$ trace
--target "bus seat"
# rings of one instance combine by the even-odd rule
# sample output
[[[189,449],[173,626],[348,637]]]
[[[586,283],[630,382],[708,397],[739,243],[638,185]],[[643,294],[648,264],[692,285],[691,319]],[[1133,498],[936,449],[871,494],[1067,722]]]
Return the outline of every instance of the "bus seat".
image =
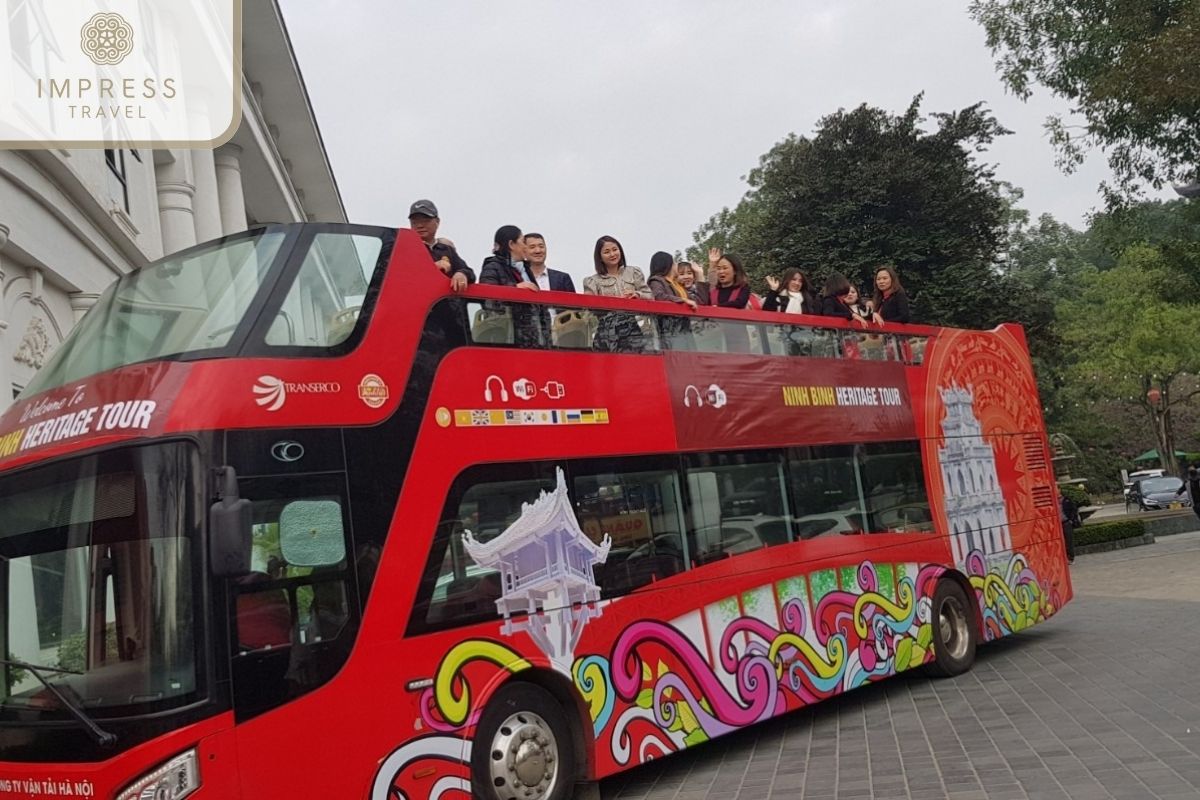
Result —
[[[552,328],[553,340],[556,347],[575,349],[589,349],[592,337],[592,315],[584,311],[578,310],[565,310],[558,313],[554,318]]]
[[[447,586],[445,609],[447,618],[451,619],[461,616],[474,617],[481,614],[492,614],[496,612],[495,602],[501,595],[500,575],[497,571],[481,575],[474,575],[456,579]]]
[[[484,308],[476,312],[472,327],[472,340],[479,343],[512,344],[514,335],[513,326],[511,315],[506,311],[495,311]]]
[[[256,591],[240,588],[236,600],[237,640],[241,649],[252,650],[290,645],[292,641],[292,628],[291,609],[286,592],[281,589],[271,589]],[[237,581],[242,588],[270,580],[266,574],[255,572]]]

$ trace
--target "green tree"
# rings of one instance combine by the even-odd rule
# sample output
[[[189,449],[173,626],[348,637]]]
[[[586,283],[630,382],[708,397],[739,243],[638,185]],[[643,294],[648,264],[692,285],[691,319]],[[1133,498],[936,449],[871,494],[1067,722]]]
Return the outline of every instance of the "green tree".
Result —
[[[998,137],[1008,133],[980,103],[955,112],[933,114],[934,131],[923,130],[919,95],[899,117],[865,104],[850,111],[841,110],[820,120],[812,138],[791,134],[765,154],[746,178],[749,189],[736,207],[723,209],[695,232],[691,257],[701,260],[711,245],[742,255],[754,280],[794,265],[803,268],[818,285],[831,273],[841,272],[868,290],[876,266],[887,261],[896,265],[922,322],[982,328],[1016,317],[1019,308],[994,265],[1006,235],[1009,206],[991,166],[980,162],[977,155]]]
[[[1200,164],[1200,69],[1196,68],[1200,45],[1200,3],[1192,0],[972,0],[970,14],[983,25],[1004,83],[1020,97],[1028,98],[1037,82],[1071,103],[1071,112],[1084,120],[1078,127],[1055,115],[1046,122],[1063,168],[1070,173],[1093,147],[1106,150],[1117,186],[1102,186],[1111,205],[1135,195],[1142,181],[1160,189],[1165,183],[1192,181]]]
[[[1093,270],[1082,278],[1079,298],[1059,304],[1063,340],[1076,357],[1070,368],[1074,382],[1096,396],[1122,401],[1142,410],[1151,424],[1164,467],[1173,472],[1179,471],[1174,455],[1176,444],[1174,420],[1177,411],[1199,394],[1194,377],[1200,370],[1200,349],[1196,345],[1197,322],[1200,318],[1200,306],[1194,298],[1178,297],[1176,277],[1159,248],[1144,244],[1129,246],[1113,269],[1105,271]]]

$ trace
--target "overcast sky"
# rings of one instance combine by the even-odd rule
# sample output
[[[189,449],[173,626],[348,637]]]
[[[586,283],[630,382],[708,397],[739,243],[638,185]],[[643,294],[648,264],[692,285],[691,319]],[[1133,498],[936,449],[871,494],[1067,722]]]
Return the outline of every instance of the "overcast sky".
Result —
[[[1072,177],[1059,172],[1042,126],[1046,116],[1066,107],[1042,89],[1026,104],[1004,92],[980,28],[959,4],[935,0],[756,0],[736,4],[727,0],[439,0],[279,0],[351,221],[402,227],[411,200],[428,197],[438,203],[443,235],[454,240],[465,259],[478,270],[498,226],[512,224],[547,235],[550,264],[580,279],[590,272],[595,238],[610,233],[623,243],[629,262],[645,268],[653,251],[686,249],[696,228],[722,207],[735,205],[747,187],[741,179],[771,146],[791,132],[810,134],[821,116],[866,102],[899,113],[923,90],[925,113],[959,109],[982,99],[1013,134],[998,141],[985,157],[998,165],[998,176],[1026,190],[1024,205],[1036,216],[1045,211],[1077,227],[1100,202],[1096,187],[1108,172],[1099,153]]]

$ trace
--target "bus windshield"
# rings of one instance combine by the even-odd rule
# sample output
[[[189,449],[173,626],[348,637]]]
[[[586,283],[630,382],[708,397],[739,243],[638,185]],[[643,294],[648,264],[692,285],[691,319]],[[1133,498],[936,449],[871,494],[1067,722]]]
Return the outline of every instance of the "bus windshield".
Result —
[[[43,676],[89,715],[110,716],[162,711],[192,701],[199,689],[196,639],[200,568],[197,525],[194,448],[181,442],[106,452],[7,477],[0,481],[0,647],[8,660],[48,668]],[[69,711],[30,670],[9,664],[0,680],[0,720],[29,719],[31,715],[65,719]]]
[[[110,287],[26,387],[22,396],[30,396],[119,366],[200,351],[217,351],[229,345],[236,329],[259,292],[287,234],[280,230],[261,229],[220,241],[209,247],[195,248],[124,275]]]

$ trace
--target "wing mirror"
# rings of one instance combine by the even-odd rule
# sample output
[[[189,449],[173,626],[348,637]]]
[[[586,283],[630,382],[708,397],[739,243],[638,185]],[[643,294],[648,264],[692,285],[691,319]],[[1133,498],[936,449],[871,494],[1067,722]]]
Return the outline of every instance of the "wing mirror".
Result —
[[[218,469],[218,481],[220,488],[220,499],[210,507],[209,526],[209,551],[212,574],[220,578],[241,577],[250,571],[252,534],[252,503],[248,500],[240,498],[236,472],[232,466],[224,466]]]

